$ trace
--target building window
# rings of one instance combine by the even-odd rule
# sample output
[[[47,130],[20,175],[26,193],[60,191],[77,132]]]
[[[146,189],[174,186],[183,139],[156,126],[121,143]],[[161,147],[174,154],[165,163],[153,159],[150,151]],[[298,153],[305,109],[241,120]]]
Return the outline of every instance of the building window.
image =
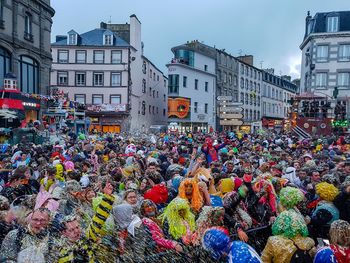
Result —
[[[254,82],[250,81],[250,91],[253,91],[253,83]]]
[[[121,96],[119,95],[110,95],[110,104],[120,104],[121,102]]]
[[[86,62],[86,51],[82,50],[77,50],[76,53],[76,63],[78,63],[85,64]]]
[[[163,98],[163,102],[167,101],[166,100],[166,95],[164,93]]]
[[[111,86],[121,86],[121,73],[111,73]]]
[[[194,102],[194,113],[197,113],[198,111],[198,102]]]
[[[241,78],[240,81],[240,86],[243,90],[244,88],[244,78]]]
[[[95,50],[94,53],[94,63],[97,64],[103,64],[104,62],[104,51],[99,50]]]
[[[58,63],[68,63],[68,58],[69,58],[68,54],[68,50],[58,50]]]
[[[4,28],[3,21],[4,23],[3,18],[3,14],[4,0],[0,0],[0,28]]]
[[[223,80],[224,78],[223,82],[224,80],[224,83],[227,83],[227,73],[226,72],[222,73],[224,74]]]
[[[155,82],[156,76],[155,71],[153,74],[153,79]]]
[[[198,90],[198,79],[195,79],[195,90]]]
[[[152,94],[154,99],[155,97],[155,90],[154,89]]]
[[[57,84],[63,86],[67,86],[68,84],[68,72],[58,72],[58,79]]]
[[[86,95],[84,94],[75,94],[74,96],[74,100],[79,103],[82,104],[86,104]]]
[[[240,64],[240,71],[243,76],[244,73],[244,65],[242,64]]]
[[[76,45],[77,35],[75,34],[69,34],[69,45]]]
[[[149,105],[149,114],[151,114],[151,109],[152,109],[151,105]]]
[[[157,75],[157,81],[159,81],[160,77],[159,79],[159,75]]]
[[[208,71],[208,65],[204,65],[204,71]]]
[[[245,94],[245,104],[248,104],[248,94]]]
[[[184,88],[187,87],[187,77],[185,76],[183,76],[183,86]]]
[[[345,45],[340,45],[339,48],[339,54],[338,52],[339,61],[350,61],[350,44],[343,44]]]
[[[4,77],[7,73],[11,72],[11,54],[5,49],[1,47],[0,48],[0,80],[1,86],[4,81]]]
[[[248,78],[249,73],[248,68],[248,66],[245,66],[245,74]]]
[[[337,16],[329,16],[331,17],[327,17],[327,32],[337,32],[339,31],[338,27],[339,29],[339,17]]]
[[[32,15],[29,13],[25,13],[25,17],[24,32],[24,38],[31,41],[33,40],[32,29]]]
[[[208,82],[205,82],[205,92],[208,92]]]
[[[157,93],[157,98],[159,98],[159,92],[157,90],[156,95]]]
[[[238,83],[238,79],[236,75],[234,75],[234,86],[237,87]]]
[[[142,71],[145,75],[147,71],[147,69],[146,62],[144,61],[143,60]]]
[[[221,82],[221,71],[219,70],[217,70],[217,77],[219,82]]]
[[[101,94],[95,94],[93,95],[92,96],[92,104],[96,105],[103,104],[103,95]]]
[[[152,96],[152,88],[150,86],[149,91],[149,95]]]
[[[159,108],[157,106],[156,108],[156,114],[160,113],[159,112]]]
[[[171,93],[178,93],[179,87],[179,75],[177,74],[171,74],[173,75],[169,75],[168,86],[168,91],[169,95]]]
[[[146,105],[145,101],[142,101],[142,109],[141,114],[144,115],[145,115],[146,107]]]
[[[316,86],[319,87],[326,87],[327,81],[327,73],[317,73],[316,76]]]
[[[38,89],[39,87],[39,64],[33,59],[29,57],[25,56],[20,56],[19,63],[19,85],[21,92],[32,94],[36,94],[40,91]]]
[[[240,99],[241,103],[244,103],[244,94],[242,91],[240,94]]]
[[[342,73],[338,73],[338,78],[337,85],[343,87],[349,87],[349,77],[350,73],[348,72],[344,72]]]
[[[148,77],[152,78],[152,69],[150,69],[150,76]]]
[[[152,113],[154,116],[155,112],[155,106],[152,106]]]
[[[111,35],[105,35],[104,38],[104,44],[107,45],[112,45],[113,43],[113,36]]]
[[[328,52],[329,46],[327,45],[321,45],[317,46],[317,62],[327,62],[328,60]]]
[[[208,112],[208,105],[209,104],[205,103],[205,107],[204,110],[207,115]]]
[[[85,86],[86,84],[86,73],[82,72],[77,72],[75,76],[76,76],[76,86]]]
[[[232,85],[232,74],[229,74],[228,77],[228,81],[229,85]]]
[[[247,121],[249,118],[248,111],[246,108],[245,111],[244,117]]]
[[[146,81],[144,78],[142,81],[142,93],[146,93]]]
[[[247,91],[249,89],[248,85],[249,87],[249,83],[248,79],[246,79],[245,84],[246,89]]]
[[[163,109],[163,116],[166,116],[166,109]]]
[[[103,86],[103,73],[93,73],[93,85],[96,86]]]
[[[123,52],[114,50],[112,51],[111,52],[111,63],[114,64],[120,64],[122,61],[122,53]]]

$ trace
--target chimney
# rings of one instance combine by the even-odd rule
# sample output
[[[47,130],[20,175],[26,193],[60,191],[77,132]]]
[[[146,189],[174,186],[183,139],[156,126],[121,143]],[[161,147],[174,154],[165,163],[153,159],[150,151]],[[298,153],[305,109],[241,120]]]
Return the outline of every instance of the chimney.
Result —
[[[252,65],[250,66],[254,66],[253,61],[253,55],[246,55],[242,56],[239,56],[238,59],[246,63],[247,64]]]
[[[100,29],[107,29],[107,24],[103,22],[101,22],[100,25]]]
[[[307,14],[305,21],[305,38],[308,34],[308,27],[309,23],[312,18],[310,14],[310,11],[308,11]]]

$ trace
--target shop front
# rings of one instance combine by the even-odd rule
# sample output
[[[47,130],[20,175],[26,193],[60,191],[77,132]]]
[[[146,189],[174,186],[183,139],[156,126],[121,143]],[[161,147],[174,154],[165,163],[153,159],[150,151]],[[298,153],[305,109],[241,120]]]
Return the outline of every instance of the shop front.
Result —
[[[24,108],[25,114],[25,120],[27,124],[28,122],[38,120],[39,116],[40,106],[40,100],[28,98],[25,99],[24,98],[22,103]]]
[[[126,130],[127,124],[128,113],[126,111],[126,104],[103,104],[101,105],[87,105],[87,109],[86,114],[89,119],[90,124],[89,125],[89,131],[93,133],[101,132],[104,133],[119,133],[124,130]]]

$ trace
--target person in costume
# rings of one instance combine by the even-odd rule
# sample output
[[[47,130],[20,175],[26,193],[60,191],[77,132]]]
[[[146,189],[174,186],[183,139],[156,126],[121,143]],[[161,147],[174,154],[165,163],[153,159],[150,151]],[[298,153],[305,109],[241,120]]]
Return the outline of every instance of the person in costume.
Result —
[[[160,252],[169,250],[173,250],[179,252],[183,251],[182,245],[180,243],[166,238],[160,225],[161,222],[157,219],[157,207],[155,203],[148,199],[142,200],[140,211],[142,218],[142,222],[149,231],[151,235],[153,240],[156,244],[155,252]]]
[[[317,253],[315,256],[314,263],[345,263],[350,262],[350,224],[343,220],[336,220],[331,224],[329,236],[330,236],[330,246],[326,246],[317,251]]]
[[[247,230],[252,226],[252,219],[246,211],[245,212],[241,205],[241,200],[240,196],[238,192],[233,191],[226,194],[223,199],[223,206],[225,209],[225,215],[224,220],[225,224],[230,230],[231,234],[237,233],[241,241],[248,242],[248,237],[245,232]]]
[[[235,241],[231,242],[230,238],[226,229],[213,227],[207,230],[204,235],[202,239],[202,245],[204,249],[208,251],[213,259],[217,262],[240,263],[261,263],[262,261],[257,253],[252,247],[245,243],[240,241]]]
[[[312,249],[314,249],[315,242],[310,238],[308,236],[308,229],[303,217],[299,214],[294,211],[290,210],[286,210],[279,214],[274,223],[272,227],[272,232],[273,236],[269,237],[266,245],[262,253],[261,258],[264,263],[290,263],[294,255],[299,249],[308,253],[310,260],[312,255]]]
[[[198,213],[202,207],[203,205],[203,198],[199,189],[198,183],[193,179],[188,178],[184,180],[180,183],[179,190],[179,197],[188,200],[189,203],[194,212]]]
[[[216,226],[222,226],[224,218],[225,213],[225,209],[222,207],[220,207],[204,206],[197,220],[196,221],[197,230],[194,235],[193,242],[194,244],[199,245],[203,236],[204,236],[205,231],[210,228]]]
[[[171,236],[175,240],[182,242],[185,245],[192,245],[192,237],[193,233],[196,229],[195,218],[194,214],[190,211],[190,206],[187,200],[177,197],[171,201],[165,209],[163,213],[159,217],[162,223],[165,234]]]
[[[333,201],[338,194],[339,194],[339,190],[333,185],[326,182],[323,182],[316,185],[316,192],[319,197],[314,203],[316,204],[311,216],[312,236],[317,237],[327,237],[327,232],[328,234],[330,224],[335,221],[339,219],[339,211],[333,203]]]

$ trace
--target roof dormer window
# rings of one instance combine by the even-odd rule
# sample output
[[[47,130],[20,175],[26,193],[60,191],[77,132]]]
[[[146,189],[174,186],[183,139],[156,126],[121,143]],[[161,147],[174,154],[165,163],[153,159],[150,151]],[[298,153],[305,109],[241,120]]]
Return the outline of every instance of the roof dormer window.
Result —
[[[73,30],[72,30],[68,32],[68,45],[77,45],[78,33]]]
[[[327,17],[327,32],[338,32],[339,30],[339,16],[333,16],[335,15]]]
[[[112,45],[113,43],[113,35],[108,35],[110,34],[104,36],[104,45]]]

